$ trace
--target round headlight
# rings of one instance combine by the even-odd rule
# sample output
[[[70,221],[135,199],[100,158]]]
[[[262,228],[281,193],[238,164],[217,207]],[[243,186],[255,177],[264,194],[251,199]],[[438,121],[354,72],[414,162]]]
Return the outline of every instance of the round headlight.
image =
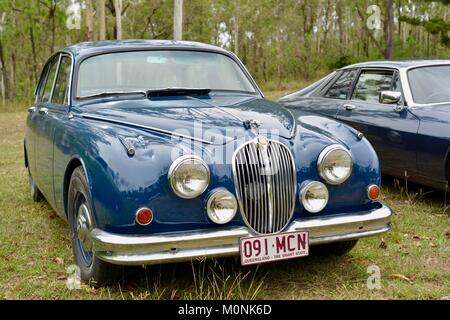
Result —
[[[207,164],[199,157],[192,155],[182,156],[173,162],[169,170],[169,182],[174,192],[180,197],[186,199],[192,199],[197,197],[203,193],[207,188],[210,181],[210,173]]]
[[[207,213],[210,220],[217,224],[224,224],[230,222],[234,217],[236,213],[237,209],[237,201],[234,195],[230,192],[226,190],[218,190],[213,193],[209,198],[207,202]]]
[[[320,176],[327,182],[334,185],[342,184],[344,182],[351,176],[353,166],[353,162],[352,158],[350,154],[343,146],[339,145],[331,145],[323,150],[319,156],[318,161],[318,168]]]
[[[329,198],[329,194],[326,185],[317,181],[308,183],[301,191],[300,194],[301,199],[300,200],[306,210],[311,213],[317,213],[323,210],[326,206],[328,202]]]

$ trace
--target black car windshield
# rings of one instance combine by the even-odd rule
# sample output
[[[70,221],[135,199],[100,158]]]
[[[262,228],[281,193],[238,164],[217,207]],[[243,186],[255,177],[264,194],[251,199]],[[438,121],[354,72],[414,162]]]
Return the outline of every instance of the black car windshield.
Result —
[[[409,83],[414,102],[418,104],[433,104],[450,102],[450,65],[438,66],[422,67],[413,69],[408,72]]]
[[[160,51],[138,51],[109,53],[91,57],[82,62],[79,69],[77,88],[77,97],[81,98],[115,92],[120,93],[143,91],[168,88],[187,88],[194,89],[198,88],[215,90],[238,91],[256,93],[255,88],[238,64],[228,56],[218,53],[195,51],[174,51],[162,50]]]

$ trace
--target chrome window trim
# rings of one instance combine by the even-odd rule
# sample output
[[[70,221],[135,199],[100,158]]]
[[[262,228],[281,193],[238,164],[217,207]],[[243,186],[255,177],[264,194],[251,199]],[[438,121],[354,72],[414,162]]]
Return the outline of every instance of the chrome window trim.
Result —
[[[49,99],[47,102],[47,103],[52,104],[53,96],[55,88],[55,87],[59,73],[61,61],[61,58],[62,54],[60,53],[58,53],[58,61],[56,70],[51,91],[49,98]]]
[[[354,160],[353,162],[353,157],[351,154],[343,145],[339,144],[332,144],[323,149],[319,155],[317,162],[317,164],[318,172],[321,178],[325,180],[328,184],[335,185],[340,185],[344,183],[352,176],[353,170]],[[349,175],[344,181],[340,182],[329,181],[323,173],[323,162],[327,155],[331,152],[337,150],[341,150],[347,153],[350,157],[352,161],[352,166],[351,166]]]
[[[450,102],[430,103],[425,104],[415,103],[413,97],[409,81],[408,74],[409,71],[414,69],[421,68],[429,67],[446,66],[450,66],[450,63],[440,62],[436,63],[428,63],[420,64],[401,69],[400,74],[402,85],[404,89],[405,98],[408,106],[413,108],[420,107],[432,106],[445,105],[450,103]]]
[[[205,192],[207,188],[208,188],[211,181],[211,176],[209,167],[205,161],[201,158],[199,156],[193,155],[185,155],[178,158],[174,161],[172,163],[169,169],[168,174],[168,178],[169,184],[174,193],[180,198],[189,200],[194,199],[198,197]],[[173,177],[174,172],[184,161],[189,160],[193,160],[191,159],[199,160],[204,166],[207,170],[208,176],[208,180],[207,184],[202,192],[197,196],[193,198],[187,197],[186,196],[181,194],[174,188]]]
[[[59,75],[61,68],[61,64],[63,57],[67,57],[71,59],[71,64],[69,76],[69,80],[67,84],[68,86],[68,92],[66,100],[64,105],[66,106],[70,106],[70,101],[71,87],[73,68],[73,58],[71,54],[64,52],[60,52],[59,55],[59,59],[56,73],[52,90],[51,97],[49,102],[53,104],[53,97],[55,88]]]
[[[257,235],[264,234],[259,232],[253,228],[243,212],[242,208],[244,207],[243,200],[240,196],[237,183],[238,179],[236,165],[236,158],[240,151],[247,145],[253,143],[257,145],[258,143],[258,137],[257,137],[245,143],[244,143],[237,147],[233,154],[232,159],[232,171],[235,188],[236,197],[238,201],[238,204],[240,215],[246,225],[251,231]],[[292,166],[294,183],[293,188],[292,207],[289,217],[288,217],[286,226],[277,231],[270,234],[278,234],[283,232],[289,224],[292,219],[294,215],[295,209],[295,203],[297,196],[297,172],[295,163],[295,159],[290,149],[279,141],[272,139],[267,139],[267,141],[277,143],[285,147],[291,158],[291,162]],[[266,182],[269,183],[269,181]]]
[[[182,48],[175,48],[168,46],[162,46],[156,48],[152,47],[144,48],[146,47],[138,48],[116,48],[109,51],[101,52],[97,52],[84,56],[78,60],[74,68],[73,86],[75,90],[77,90],[79,77],[79,69],[82,63],[88,59],[94,57],[102,55],[109,54],[129,52],[152,51],[187,51],[202,52],[220,54],[225,56],[229,58],[237,64],[239,68],[247,79],[253,86],[256,92],[249,92],[248,95],[258,95],[264,99],[264,95],[254,79],[248,71],[244,64],[241,61],[235,54],[229,51],[203,48],[204,49],[196,48],[188,48],[190,47]],[[71,100],[79,100],[76,95],[74,96],[72,90]]]

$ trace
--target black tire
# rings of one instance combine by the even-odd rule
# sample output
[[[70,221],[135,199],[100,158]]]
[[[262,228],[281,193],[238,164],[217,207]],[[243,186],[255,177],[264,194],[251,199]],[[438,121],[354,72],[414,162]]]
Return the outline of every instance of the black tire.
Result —
[[[115,282],[121,274],[122,268],[103,261],[93,255],[90,246],[89,241],[82,242],[83,230],[90,230],[95,227],[95,223],[91,216],[92,206],[87,181],[82,167],[80,166],[73,171],[71,178],[68,193],[68,218],[70,230],[70,236],[72,244],[72,249],[75,261],[80,270],[80,276],[82,280],[95,287],[101,286]],[[78,225],[80,221],[78,217],[81,213],[85,219],[87,228],[81,229],[81,237],[80,237]],[[82,210],[87,208],[87,212]]]
[[[32,178],[30,170],[28,168],[28,173],[29,187],[31,195],[32,198],[34,202],[39,202],[45,199],[43,195],[35,183],[33,178]]]
[[[358,240],[352,240],[348,241],[336,242],[322,245],[314,246],[310,248],[311,254],[314,255],[326,257],[332,257],[341,256],[346,254],[352,250],[355,246],[357,244]]]

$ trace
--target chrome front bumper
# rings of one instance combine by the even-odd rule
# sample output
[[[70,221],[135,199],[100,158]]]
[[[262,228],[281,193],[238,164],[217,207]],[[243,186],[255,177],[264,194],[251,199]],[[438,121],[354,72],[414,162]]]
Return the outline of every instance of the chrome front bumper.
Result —
[[[159,264],[186,261],[197,258],[221,257],[239,255],[239,238],[255,235],[248,227],[234,227],[217,230],[209,230],[193,232],[182,232],[149,236],[135,236],[111,234],[95,228],[91,233],[94,254],[101,259],[114,264],[125,265]],[[382,204],[380,208],[372,211],[355,213],[350,215],[328,216],[302,220],[295,220],[282,232],[309,231],[310,245],[322,244],[337,241],[350,240],[380,234],[390,230],[392,212],[390,208]]]

